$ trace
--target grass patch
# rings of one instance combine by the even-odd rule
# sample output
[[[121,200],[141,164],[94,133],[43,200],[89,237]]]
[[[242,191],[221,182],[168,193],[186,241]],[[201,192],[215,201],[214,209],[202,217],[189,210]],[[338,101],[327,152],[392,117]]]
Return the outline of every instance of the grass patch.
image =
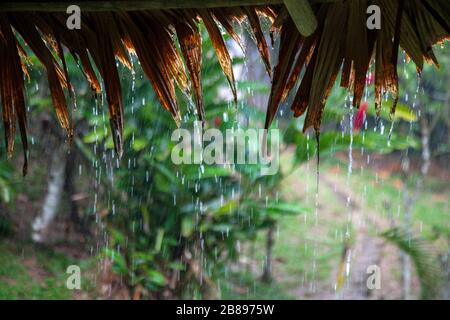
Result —
[[[246,273],[234,273],[227,276],[226,281],[219,281],[221,295],[222,299],[233,300],[285,300],[294,299],[294,297],[288,293],[284,285],[284,284],[274,282],[270,283],[266,283],[262,282],[253,275]]]
[[[79,263],[61,253],[57,253],[47,249],[39,249],[27,244],[20,245],[4,242],[0,244],[0,299],[8,299],[12,300],[21,299],[34,299],[38,300],[45,299],[69,299],[73,298],[73,291],[66,289],[66,283],[67,276],[66,271],[67,266]]]

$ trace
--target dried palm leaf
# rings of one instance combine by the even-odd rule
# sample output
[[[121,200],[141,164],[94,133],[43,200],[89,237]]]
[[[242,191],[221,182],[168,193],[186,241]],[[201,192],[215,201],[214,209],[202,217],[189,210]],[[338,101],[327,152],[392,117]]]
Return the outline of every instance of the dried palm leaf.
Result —
[[[169,21],[165,21],[163,14],[157,15],[146,12],[147,17],[145,21],[148,25],[149,29],[153,30],[154,34],[156,37],[155,41],[158,43],[158,48],[163,61],[171,75],[173,77],[180,88],[186,95],[190,95],[190,87],[182,59],[176,47],[169,30]]]
[[[250,8],[244,7],[244,10],[247,16],[255,38],[256,39],[257,47],[259,51],[266,68],[268,74],[271,79],[272,77],[272,68],[270,62],[269,49],[266,42],[261,26],[258,16],[254,8]]]
[[[201,80],[201,34],[196,24],[184,22],[175,25],[175,26],[181,49],[189,71],[191,81],[193,86],[198,116],[200,121],[204,121],[205,117]]]
[[[304,0],[301,4],[309,8],[311,20],[317,20],[317,28],[309,28],[303,37],[297,29],[303,26],[295,9],[296,3],[289,0],[289,11],[284,5],[248,6],[241,7],[164,9],[83,13],[81,30],[66,30],[66,13],[52,12],[9,12],[1,14],[0,29],[0,92],[7,150],[12,155],[16,124],[18,120],[26,157],[26,120],[23,90],[23,75],[27,75],[27,55],[17,39],[19,35],[46,68],[50,91],[58,120],[71,136],[72,128],[65,98],[65,88],[71,89],[64,51],[65,47],[80,65],[96,96],[100,96],[103,87],[107,98],[116,152],[121,153],[124,109],[116,59],[131,70],[130,54],[135,54],[152,85],[161,105],[171,113],[178,125],[181,118],[176,98],[174,81],[187,95],[192,88],[199,118],[204,121],[204,107],[200,74],[201,62],[201,37],[197,24],[202,20],[211,39],[219,62],[231,88],[233,97],[236,103],[237,93],[231,58],[218,25],[222,26],[239,45],[243,47],[239,34],[233,27],[247,19],[267,71],[273,80],[267,110],[265,128],[269,127],[281,103],[296,89],[291,107],[296,117],[306,113],[304,129],[313,126],[318,134],[321,119],[327,98],[340,70],[342,70],[341,85],[352,92],[354,106],[358,107],[366,85],[366,74],[371,62],[375,62],[375,107],[379,114],[383,94],[390,93],[394,97],[393,112],[398,98],[398,77],[396,69],[399,48],[405,50],[406,55],[414,61],[419,72],[426,61],[438,65],[431,46],[450,37],[450,2],[446,0],[360,0],[332,2],[310,1],[311,6]],[[277,64],[272,72],[268,48],[258,15],[266,15],[272,23],[270,37],[274,47],[274,34],[280,32]],[[369,4],[381,6],[382,30],[366,30],[366,9]],[[175,42],[176,34],[180,48],[181,54]],[[101,88],[98,73],[104,84]],[[295,16],[295,24],[289,12]],[[185,64],[189,73],[188,77],[185,70]]]
[[[265,128],[268,128],[275,116],[282,98],[289,72],[295,58],[296,53],[301,43],[301,37],[296,29],[292,20],[288,17],[283,25],[281,30],[280,47],[278,62],[274,70],[272,86],[266,115]]]
[[[198,11],[204,23],[210,37],[218,58],[219,62],[231,88],[235,103],[237,103],[237,91],[235,81],[234,73],[232,67],[231,58],[228,51],[226,47],[222,36],[219,29],[212,16],[209,10],[205,9],[199,9]]]
[[[2,102],[3,106],[2,110],[3,122],[5,133],[5,137],[7,153],[9,158],[12,156],[14,145],[14,139],[16,128],[16,123],[13,94],[12,92],[13,88],[12,83],[16,80],[11,72],[10,63],[9,41],[8,33],[11,32],[10,26],[7,25],[7,19],[2,14],[0,21],[0,28],[2,36],[0,43],[0,66],[1,78],[0,76],[1,86],[0,84]]]
[[[370,55],[368,47],[367,32],[368,28],[358,28],[358,26],[366,24],[366,16],[364,8],[367,8],[367,0],[356,0],[351,3],[347,2],[346,4],[348,12],[348,16],[346,34],[345,55],[342,75],[341,86],[348,88],[350,86],[354,88],[353,103],[354,107],[359,106],[365,85],[366,78],[366,74],[369,64]],[[351,75],[354,75],[352,79],[353,83],[350,82]]]
[[[231,37],[239,46],[244,53],[245,53],[245,48],[243,43],[241,39],[238,34],[234,31],[233,25],[232,22],[239,23],[240,20],[236,18],[231,14],[227,8],[218,8],[213,10],[213,15],[216,20],[224,27],[227,32]]]
[[[15,30],[19,32],[24,40],[44,66],[46,68],[49,86],[57,117],[62,127],[67,130],[70,141],[73,133],[71,126],[65,98],[64,94],[63,87],[67,87],[67,79],[65,79],[64,73],[52,54],[43,41],[38,31],[33,23],[34,19],[32,15],[30,15],[25,19],[14,16],[12,20],[12,24]]]
[[[97,96],[101,93],[101,86],[90,60],[88,52],[88,47],[85,38],[93,39],[92,31],[87,25],[83,24],[83,33],[66,32],[65,28],[66,16],[59,14],[53,14],[45,17],[46,19],[52,27],[50,32],[54,32],[56,37],[60,39],[63,44],[69,49],[76,61],[81,61],[82,70],[92,89]]]
[[[123,150],[123,107],[122,92],[120,84],[120,80],[115,60],[114,50],[120,44],[113,44],[119,39],[114,36],[114,32],[109,33],[110,25],[114,23],[114,16],[110,13],[102,13],[97,15],[95,19],[91,19],[93,24],[93,29],[96,35],[95,40],[97,45],[96,49],[98,54],[97,65],[104,82],[109,111],[110,124],[115,147],[117,154],[121,157]]]
[[[22,66],[19,54],[18,45],[7,19],[6,15],[0,14],[0,32],[3,36],[0,40],[0,95],[3,105],[3,119],[8,155],[9,159],[12,155],[14,143],[16,116],[18,122],[20,131],[24,155],[23,174],[26,175],[28,164],[28,156],[27,125],[26,110],[24,96],[24,84],[23,79]]]
[[[436,0],[427,0],[422,2],[428,13],[432,15],[435,20],[446,32],[446,37],[448,37],[450,33],[450,2],[446,1]]]
[[[317,133],[320,129],[320,122],[324,106],[328,95],[336,78],[343,59],[343,47],[345,31],[343,21],[347,21],[348,12],[344,3],[337,2],[330,5],[325,19],[323,33],[317,48],[318,52],[312,81],[309,99],[309,107],[306,116],[303,130],[305,131],[311,126],[313,126]]]
[[[133,17],[128,13],[124,12],[120,13],[119,22],[122,36],[125,40],[124,42],[133,47],[141,63],[142,68],[151,82],[157,96],[163,107],[171,113],[178,125],[180,123],[181,119],[178,106],[176,101],[174,84],[170,77],[169,73],[164,64],[164,61],[158,48],[158,44],[147,40],[148,38],[143,34],[142,30],[137,23],[141,22],[138,15],[135,13]],[[149,38],[154,39],[153,34],[149,34]]]

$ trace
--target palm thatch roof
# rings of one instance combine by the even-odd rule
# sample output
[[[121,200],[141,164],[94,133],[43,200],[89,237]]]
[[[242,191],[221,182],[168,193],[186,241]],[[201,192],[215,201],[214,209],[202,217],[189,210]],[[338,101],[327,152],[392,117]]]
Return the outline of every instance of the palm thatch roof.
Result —
[[[355,108],[359,106],[366,84],[366,74],[371,63],[375,63],[375,107],[379,112],[383,93],[389,92],[393,95],[392,113],[398,99],[397,57],[400,46],[416,65],[419,73],[426,61],[438,65],[431,46],[450,37],[450,2],[446,0],[246,0],[239,1],[194,0],[149,0],[145,1],[80,1],[82,22],[80,30],[69,30],[66,26],[66,4],[55,2],[10,2],[0,4],[0,92],[6,143],[8,155],[12,155],[17,122],[19,127],[25,156],[24,172],[26,172],[27,138],[26,101],[24,94],[24,77],[27,73],[27,55],[19,38],[31,49],[46,69],[50,91],[58,120],[71,138],[73,126],[66,100],[67,95],[73,94],[64,56],[65,47],[82,67],[85,76],[95,94],[105,91],[109,108],[110,125],[117,153],[121,155],[123,145],[124,107],[116,59],[132,70],[130,55],[136,55],[162,106],[170,112],[178,124],[181,117],[175,94],[175,85],[188,94],[192,92],[200,121],[204,119],[204,107],[200,72],[201,64],[201,35],[198,24],[202,21],[212,41],[220,64],[231,88],[235,100],[237,95],[231,59],[222,35],[220,25],[240,45],[241,39],[234,27],[247,19],[257,42],[257,46],[272,82],[265,127],[269,127],[280,105],[292,91],[296,90],[291,108],[297,118],[305,113],[304,130],[312,126],[318,133],[325,103],[338,74],[342,72],[340,85],[351,91]],[[260,22],[260,15],[268,17],[272,23],[270,34],[280,33],[277,64],[272,67],[267,43]],[[367,6],[377,4],[381,9],[381,30],[366,28]]]

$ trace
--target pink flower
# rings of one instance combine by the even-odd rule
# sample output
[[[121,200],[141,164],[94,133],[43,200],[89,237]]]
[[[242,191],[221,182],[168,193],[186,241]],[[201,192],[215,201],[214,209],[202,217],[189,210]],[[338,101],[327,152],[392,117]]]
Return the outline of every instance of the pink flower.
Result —
[[[369,102],[365,101],[361,103],[359,108],[357,112],[354,117],[353,124],[353,129],[356,130],[356,131],[361,129],[364,123],[364,122],[366,115],[366,111],[368,107],[368,103]]]
[[[221,117],[217,117],[219,116],[215,117],[214,121],[215,127],[219,127],[221,125],[222,121]]]
[[[375,77],[373,73],[370,73],[370,74],[366,76],[366,84],[369,85],[373,84],[375,79]]]

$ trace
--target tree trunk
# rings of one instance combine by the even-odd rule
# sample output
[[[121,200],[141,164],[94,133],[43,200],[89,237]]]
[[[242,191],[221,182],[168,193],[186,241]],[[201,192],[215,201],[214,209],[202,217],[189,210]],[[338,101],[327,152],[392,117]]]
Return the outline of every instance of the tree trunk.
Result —
[[[86,236],[90,234],[90,230],[87,224],[85,219],[80,215],[79,207],[77,201],[73,196],[77,194],[76,186],[75,181],[76,163],[77,159],[77,150],[72,147],[70,153],[66,155],[66,161],[65,180],[64,189],[69,199],[70,211],[70,219],[74,226],[76,230],[80,232]]]
[[[32,225],[32,240],[36,242],[44,242],[44,232],[53,220],[56,215],[62,195],[65,180],[66,158],[65,152],[63,150],[66,148],[56,148],[52,154],[50,170],[50,177],[48,183],[48,189],[41,212],[35,219]]]
[[[445,300],[450,300],[450,249],[448,249],[446,253],[441,257],[441,262],[442,268],[444,271],[444,279],[443,294],[442,299]]]
[[[262,279],[263,282],[267,282],[267,283],[272,281],[272,257],[274,241],[274,233],[276,224],[274,222],[269,228],[267,233],[266,252],[266,257],[264,263]]]

